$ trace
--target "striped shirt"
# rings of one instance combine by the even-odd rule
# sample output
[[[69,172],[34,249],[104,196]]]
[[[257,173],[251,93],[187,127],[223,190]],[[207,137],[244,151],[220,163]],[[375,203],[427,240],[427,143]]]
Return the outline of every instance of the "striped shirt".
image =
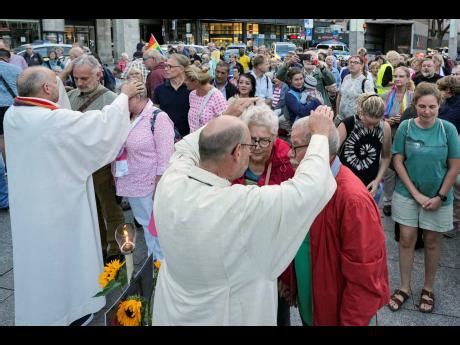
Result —
[[[277,105],[280,99],[281,93],[281,87],[275,86],[273,90],[273,97],[272,104],[272,108],[276,108]]]

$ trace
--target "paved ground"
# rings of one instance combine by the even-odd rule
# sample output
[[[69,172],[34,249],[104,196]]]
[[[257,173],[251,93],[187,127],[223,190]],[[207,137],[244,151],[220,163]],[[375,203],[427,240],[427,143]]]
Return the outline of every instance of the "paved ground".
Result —
[[[384,326],[393,325],[409,325],[414,326],[435,325],[460,326],[460,236],[455,239],[443,239],[441,257],[434,290],[436,295],[436,306],[433,314],[423,314],[416,309],[423,282],[424,263],[423,259],[424,255],[423,250],[417,250],[416,253],[412,278],[412,296],[399,312],[393,313],[386,306],[377,313],[377,325]],[[13,274],[13,263],[10,221],[8,212],[0,211],[0,325],[14,325],[14,297]],[[393,239],[393,223],[390,217],[382,217],[387,239],[387,250],[391,290],[397,289],[399,282],[398,249],[397,244]],[[142,232],[138,231],[138,241],[134,259],[137,268],[145,260],[146,249]],[[296,309],[291,308],[291,325],[301,325],[300,318]],[[105,308],[97,314],[91,325],[103,325]],[[113,294],[107,298],[107,306],[111,305],[118,296]],[[132,221],[131,211],[125,211],[126,221]]]

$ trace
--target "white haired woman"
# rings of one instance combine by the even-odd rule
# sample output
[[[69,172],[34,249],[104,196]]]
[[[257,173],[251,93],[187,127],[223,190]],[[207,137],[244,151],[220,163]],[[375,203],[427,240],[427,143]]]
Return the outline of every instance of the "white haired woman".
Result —
[[[117,195],[127,197],[134,216],[138,223],[142,225],[149,256],[153,253],[153,259],[163,260],[163,256],[158,237],[154,237],[148,230],[148,225],[151,217],[153,206],[153,198],[157,184],[163,173],[174,150],[174,126],[168,115],[153,105],[145,92],[129,99],[129,109],[132,114],[130,131],[123,148],[113,165]],[[143,81],[141,74],[136,77],[131,75],[131,79]],[[134,67],[129,73],[136,75]]]
[[[288,155],[290,148],[287,142],[277,138],[278,128],[278,118],[266,103],[262,103],[250,107],[242,114],[241,119],[248,125],[250,132],[252,145],[250,148],[251,154],[248,168],[243,176],[233,181],[233,184],[258,185],[258,186],[271,185],[277,185],[293,177],[294,171],[291,165]],[[289,306],[294,304],[296,296],[296,285],[293,270],[293,266],[291,263],[278,280],[279,292],[278,315],[278,325],[290,325],[290,319]]]

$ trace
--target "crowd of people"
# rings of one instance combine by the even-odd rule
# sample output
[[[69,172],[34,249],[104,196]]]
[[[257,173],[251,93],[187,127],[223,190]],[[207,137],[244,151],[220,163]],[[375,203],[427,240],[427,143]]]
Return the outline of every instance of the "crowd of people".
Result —
[[[104,297],[92,298],[98,290],[97,279],[104,263],[121,256],[114,232],[125,221],[120,199],[125,198],[144,234],[148,255],[162,262],[155,294],[153,321],[154,325],[290,325],[290,306],[298,307],[303,325],[373,325],[377,311],[385,305],[397,312],[411,295],[411,274],[418,233],[424,243],[425,275],[418,309],[427,314],[435,309],[434,285],[442,235],[454,237],[460,229],[460,144],[460,66],[453,66],[438,53],[410,57],[392,50],[370,62],[365,47],[345,61],[337,59],[331,49],[324,51],[302,50],[289,52],[281,62],[263,46],[240,50],[226,62],[222,51],[210,42],[201,56],[180,44],[165,54],[140,43],[132,56],[124,52],[112,71],[96,57],[75,44],[66,60],[55,50],[43,61],[30,50],[26,68],[19,66],[8,46],[0,41],[0,107],[1,113],[0,208],[10,211],[13,245],[16,325],[85,325],[105,303]],[[382,200],[384,216],[391,216],[398,227],[400,284],[390,296],[385,238],[378,205]],[[157,232],[151,233],[148,226],[153,216]],[[5,179],[5,167],[8,171],[8,189]]]

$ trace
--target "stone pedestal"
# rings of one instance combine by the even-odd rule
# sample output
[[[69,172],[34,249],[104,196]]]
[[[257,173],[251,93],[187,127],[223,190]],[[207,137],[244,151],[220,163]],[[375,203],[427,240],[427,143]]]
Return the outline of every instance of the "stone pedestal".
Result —
[[[363,26],[364,22],[364,19],[351,19],[350,22],[349,43],[349,47],[351,55],[356,55],[359,48],[364,47],[365,42],[364,37],[364,30]]]
[[[115,61],[118,61],[124,51],[131,57],[136,50],[136,45],[140,42],[140,38],[139,19],[112,19],[113,30],[114,56]]]
[[[457,47],[458,45],[457,38],[458,32],[457,34],[458,28],[457,23],[457,19],[450,19],[449,38],[449,57],[455,60],[457,56]]]
[[[96,30],[97,36],[96,38],[97,42],[98,54],[102,62],[102,63],[110,65],[114,63],[112,48],[111,26],[112,24],[110,19],[96,19]]]

